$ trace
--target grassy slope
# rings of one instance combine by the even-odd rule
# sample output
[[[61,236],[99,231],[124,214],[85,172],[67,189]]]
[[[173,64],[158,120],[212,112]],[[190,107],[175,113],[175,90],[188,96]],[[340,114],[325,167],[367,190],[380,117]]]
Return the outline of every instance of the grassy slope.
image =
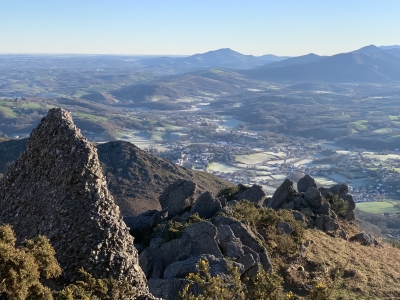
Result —
[[[380,246],[376,247],[372,247],[364,246],[356,242],[348,242],[338,237],[334,238],[319,230],[307,230],[306,235],[306,239],[311,239],[316,242],[308,247],[305,256],[310,260],[321,263],[330,269],[343,265],[347,271],[353,269],[357,271],[355,277],[348,277],[344,276],[337,289],[337,293],[334,299],[400,299],[400,250],[384,243]]]

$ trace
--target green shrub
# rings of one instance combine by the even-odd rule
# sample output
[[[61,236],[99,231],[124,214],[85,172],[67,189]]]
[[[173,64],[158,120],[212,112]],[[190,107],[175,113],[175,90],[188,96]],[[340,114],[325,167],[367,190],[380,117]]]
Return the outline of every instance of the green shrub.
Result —
[[[200,260],[196,266],[198,271],[197,273],[190,273],[186,278],[189,282],[181,292],[179,296],[179,300],[245,300],[243,299],[250,300],[277,300],[284,299],[283,286],[282,288],[283,279],[279,276],[273,273],[267,273],[260,266],[260,270],[255,277],[250,279],[248,278],[242,281],[237,268],[235,268],[231,265],[228,267],[229,275],[225,277],[225,281],[220,275],[212,276],[210,273],[210,268],[208,262],[205,260]],[[190,292],[190,286],[196,285],[202,291],[200,295],[195,295]]]
[[[283,209],[278,211],[271,208],[257,208],[253,203],[246,200],[242,200],[232,207],[233,211],[230,216],[242,221],[246,221],[261,234],[269,245],[276,250],[283,254],[287,254],[294,253],[301,244],[304,237],[305,230],[302,224],[295,220],[291,212]],[[286,222],[292,226],[294,230],[291,234],[282,234],[276,227],[279,222]]]
[[[345,216],[348,210],[349,204],[349,203],[335,194],[329,193],[326,198],[329,202],[331,206],[331,209],[337,214],[341,216]]]
[[[10,225],[0,226],[0,294],[5,292],[10,299],[52,299],[51,293],[50,289],[42,285],[40,281],[41,276],[47,279],[58,277],[61,273],[61,269],[54,256],[55,252],[48,239],[42,236],[35,239],[25,241],[22,247],[16,248],[15,244],[16,240],[15,235]]]
[[[164,233],[163,238],[163,242],[165,243],[170,241],[174,239],[180,238],[184,229],[188,227],[190,225],[199,222],[203,220],[198,214],[199,213],[195,213],[191,215],[190,216],[187,221],[183,222],[184,223],[171,220],[169,220]],[[162,229],[163,225],[157,230],[162,231]]]
[[[131,286],[127,280],[119,281],[112,278],[97,279],[83,269],[80,269],[80,273],[82,277],[82,280],[68,286],[61,291],[53,293],[54,299],[57,300],[73,300],[77,299],[81,300],[119,299],[135,299],[137,294],[136,289],[132,286]]]

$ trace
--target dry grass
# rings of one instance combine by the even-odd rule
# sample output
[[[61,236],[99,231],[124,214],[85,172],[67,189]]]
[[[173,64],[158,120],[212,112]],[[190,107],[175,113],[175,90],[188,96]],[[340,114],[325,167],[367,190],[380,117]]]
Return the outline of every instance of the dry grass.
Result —
[[[344,276],[338,280],[339,284],[337,288],[335,299],[400,299],[400,250],[384,243],[377,247],[371,246],[364,246],[356,242],[349,242],[337,237],[332,237],[321,231],[317,230],[306,230],[306,239],[315,241],[308,246],[304,255],[306,261],[314,261],[327,268],[332,270],[339,267],[344,269]],[[346,271],[357,270],[353,276],[346,276]]]

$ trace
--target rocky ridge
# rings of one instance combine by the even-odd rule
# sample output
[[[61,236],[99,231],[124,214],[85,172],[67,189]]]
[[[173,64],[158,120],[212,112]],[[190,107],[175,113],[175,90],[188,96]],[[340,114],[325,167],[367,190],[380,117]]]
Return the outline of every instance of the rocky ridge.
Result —
[[[79,268],[83,267],[95,276],[102,277],[126,278],[136,287],[139,295],[147,295],[148,291],[145,277],[138,263],[138,255],[127,227],[120,217],[120,212],[109,191],[98,158],[96,148],[83,137],[72,121],[71,115],[63,109],[55,108],[50,110],[30,136],[26,149],[10,167],[0,182],[0,224],[12,224],[19,242],[40,235],[48,236],[56,252],[56,257],[63,270],[63,279],[69,281],[75,280]]]
[[[346,184],[339,184],[328,188],[318,187],[314,179],[306,174],[297,184],[298,192],[290,180],[286,179],[270,199],[266,198],[261,186],[256,185],[249,187],[238,185],[235,192],[228,196],[223,193],[216,195],[206,192],[195,198],[196,184],[190,181],[181,180],[167,187],[160,196],[161,210],[152,210],[135,217],[124,218],[137,242],[136,246],[139,251],[139,262],[148,280],[149,289],[155,296],[167,299],[177,299],[179,292],[187,282],[185,278],[189,273],[196,272],[196,265],[200,259],[209,261],[212,275],[227,276],[227,261],[233,261],[242,276],[249,277],[256,276],[259,267],[271,272],[272,264],[265,243],[265,238],[246,222],[235,219],[229,214],[237,203],[241,200],[251,201],[258,208],[267,207],[275,210],[288,209],[296,220],[305,228],[319,229],[347,241],[357,241],[366,246],[379,245],[373,236],[361,232],[351,237],[341,226],[342,222],[353,223],[355,204]],[[286,222],[278,222],[275,228],[283,234],[290,235],[294,230],[293,226]]]

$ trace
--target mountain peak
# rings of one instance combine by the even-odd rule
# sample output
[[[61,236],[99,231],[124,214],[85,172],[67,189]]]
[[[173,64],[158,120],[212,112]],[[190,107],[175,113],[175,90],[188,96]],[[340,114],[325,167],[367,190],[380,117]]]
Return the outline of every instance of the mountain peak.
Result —
[[[352,52],[359,53],[361,53],[369,55],[373,55],[380,54],[383,50],[380,48],[374,45],[370,45],[366,46]]]
[[[19,241],[43,235],[49,238],[56,251],[56,257],[62,268],[64,278],[72,279],[76,277],[78,270],[82,267],[94,275],[102,278],[111,276],[118,279],[126,278],[138,288],[139,293],[147,293],[146,279],[138,266],[138,256],[128,229],[120,217],[119,209],[109,191],[98,158],[96,148],[86,140],[75,126],[69,113],[61,108],[52,108],[30,136],[26,149],[10,167],[0,183],[0,223],[7,223],[12,225]]]

